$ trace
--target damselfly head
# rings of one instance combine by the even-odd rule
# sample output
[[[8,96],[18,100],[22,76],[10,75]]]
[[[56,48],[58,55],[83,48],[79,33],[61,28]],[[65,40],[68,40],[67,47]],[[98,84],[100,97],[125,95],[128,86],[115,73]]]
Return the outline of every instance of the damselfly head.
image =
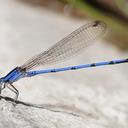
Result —
[[[1,77],[0,79],[0,84],[5,82],[3,80]]]
[[[3,87],[5,83],[1,77],[0,82],[0,88],[4,88]]]

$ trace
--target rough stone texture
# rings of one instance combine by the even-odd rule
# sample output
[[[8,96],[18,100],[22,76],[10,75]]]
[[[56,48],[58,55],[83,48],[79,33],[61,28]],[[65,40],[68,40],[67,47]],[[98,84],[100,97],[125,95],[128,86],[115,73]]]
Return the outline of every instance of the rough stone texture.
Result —
[[[128,71],[127,64],[121,64],[123,65],[110,66],[72,71],[53,74],[48,74],[20,80],[13,85],[20,91],[19,100],[14,108],[12,104],[12,99],[3,96],[0,102],[0,128],[68,128],[128,128]],[[22,64],[27,59],[35,54],[47,49],[50,46],[78,27],[85,23],[84,21],[68,18],[40,7],[35,7],[17,0],[1,0],[0,3],[0,40],[1,44],[0,53],[0,70],[1,76],[7,73],[16,66]],[[87,49],[88,50],[74,59],[56,65],[56,67],[61,67],[69,65],[80,64],[96,61],[110,60],[114,58],[125,58],[128,54],[122,52],[102,41],[98,41],[95,45]],[[9,97],[14,95],[8,90],[6,88],[2,94]]]

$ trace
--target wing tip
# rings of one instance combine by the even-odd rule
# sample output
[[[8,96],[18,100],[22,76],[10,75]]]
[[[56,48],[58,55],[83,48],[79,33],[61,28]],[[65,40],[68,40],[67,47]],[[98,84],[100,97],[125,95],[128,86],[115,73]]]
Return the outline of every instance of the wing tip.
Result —
[[[107,24],[103,21],[99,20],[96,20],[94,21],[92,26],[95,27],[99,26],[99,25],[105,28],[106,29],[107,28]]]

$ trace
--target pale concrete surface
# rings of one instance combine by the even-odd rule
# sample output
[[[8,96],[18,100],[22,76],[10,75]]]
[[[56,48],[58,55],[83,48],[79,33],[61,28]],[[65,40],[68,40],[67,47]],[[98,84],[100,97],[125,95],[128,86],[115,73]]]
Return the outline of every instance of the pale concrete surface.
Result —
[[[45,106],[40,108],[27,106],[22,104],[18,104],[15,109],[13,109],[11,103],[2,99],[0,102],[0,128],[48,128],[96,128],[128,128],[128,66],[127,64],[121,64],[123,65],[110,66],[72,71],[53,74],[42,75],[31,78],[22,79],[13,84],[20,92],[19,100],[30,103]],[[50,46],[55,43],[78,27],[87,22],[74,19],[72,19],[39,7],[34,7],[17,0],[0,0],[0,46],[1,44],[0,53],[0,72],[1,76],[7,73],[16,66],[23,64],[30,57],[46,49]],[[96,43],[96,44],[89,48],[83,53],[77,57],[52,67],[60,67],[91,62],[123,58],[127,57],[128,53],[124,53],[109,45],[101,40]],[[5,90],[3,95],[10,96],[13,94],[9,91]]]

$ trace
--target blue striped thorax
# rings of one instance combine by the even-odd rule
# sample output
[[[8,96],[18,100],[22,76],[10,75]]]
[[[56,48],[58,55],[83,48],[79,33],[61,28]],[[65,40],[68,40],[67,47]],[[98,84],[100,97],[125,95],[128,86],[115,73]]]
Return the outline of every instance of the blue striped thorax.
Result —
[[[25,71],[22,70],[18,67],[15,68],[11,71],[5,76],[0,79],[1,82],[8,83],[12,83],[20,79],[21,78],[25,77],[25,73],[26,75]]]

